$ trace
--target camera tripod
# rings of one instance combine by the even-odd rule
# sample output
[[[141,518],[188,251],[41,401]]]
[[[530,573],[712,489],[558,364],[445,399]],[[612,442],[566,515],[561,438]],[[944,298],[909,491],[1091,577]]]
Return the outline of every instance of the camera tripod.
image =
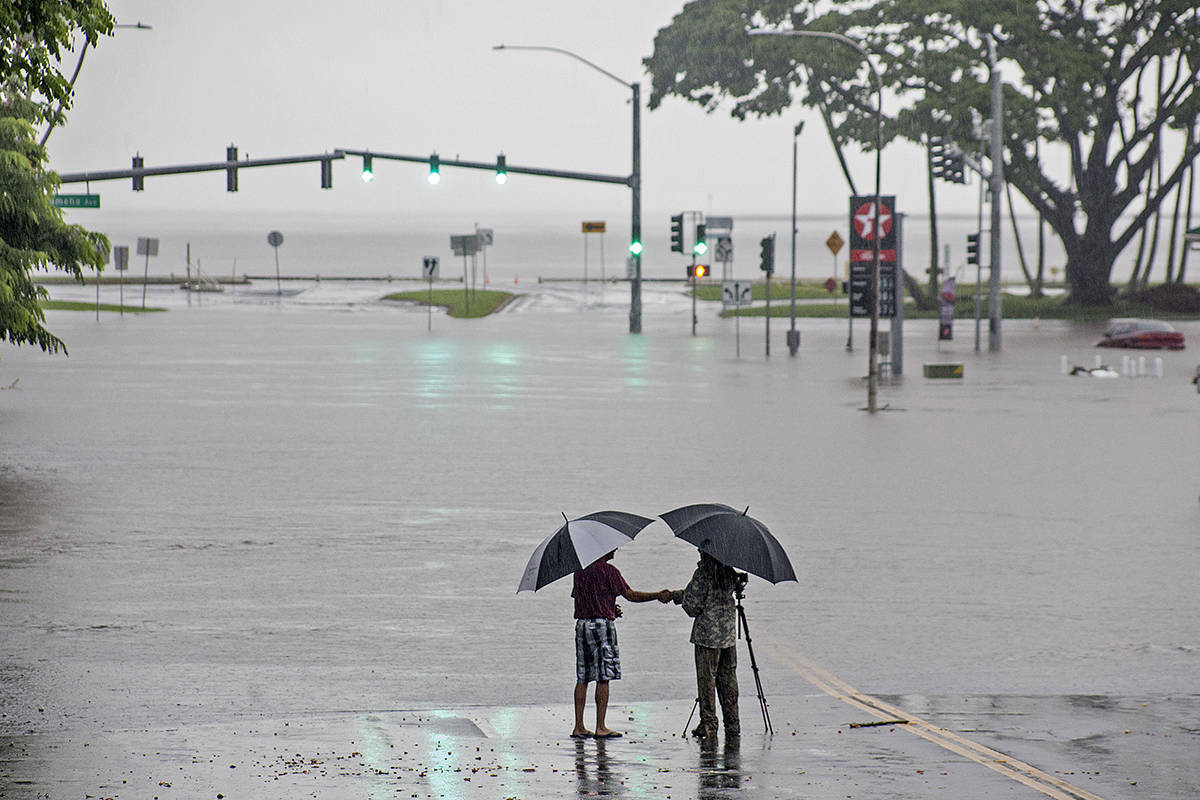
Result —
[[[735,591],[737,613],[738,617],[738,635],[740,639],[744,634],[755,682],[757,695],[764,723],[764,733],[774,733],[769,714],[768,705],[764,695],[758,667],[752,646],[752,642],[742,601],[744,594],[745,582],[740,580]],[[687,736],[687,729],[699,705],[699,697],[697,697],[684,729],[684,735]]]

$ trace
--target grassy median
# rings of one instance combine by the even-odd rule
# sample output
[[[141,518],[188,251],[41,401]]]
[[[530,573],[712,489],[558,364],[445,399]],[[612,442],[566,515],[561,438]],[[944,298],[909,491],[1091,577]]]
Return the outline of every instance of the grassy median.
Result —
[[[457,318],[478,318],[486,316],[496,311],[509,301],[514,295],[508,292],[493,290],[434,289],[431,293],[429,290],[414,290],[387,294],[383,300],[409,302],[424,306],[431,305],[446,308],[449,316]]]
[[[39,304],[43,310],[96,311],[98,306],[95,302],[79,301],[42,300]],[[114,304],[101,303],[98,307],[101,312],[128,313],[159,312],[167,310],[163,308],[134,306],[128,305],[122,306]]]

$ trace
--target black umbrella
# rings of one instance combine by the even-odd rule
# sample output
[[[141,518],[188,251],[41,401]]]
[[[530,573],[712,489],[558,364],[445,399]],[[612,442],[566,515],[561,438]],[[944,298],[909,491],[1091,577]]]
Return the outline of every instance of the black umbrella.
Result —
[[[726,565],[751,573],[774,583],[796,580],[795,573],[783,548],[762,522],[748,516],[748,508],[741,512],[722,504],[696,504],[682,507],[660,515],[677,537],[683,539]]]
[[[629,542],[654,520],[626,512],[601,511],[570,521],[563,515],[565,524],[538,546],[530,558],[518,587],[518,592],[525,590],[535,591],[554,581],[589,565],[608,553]]]

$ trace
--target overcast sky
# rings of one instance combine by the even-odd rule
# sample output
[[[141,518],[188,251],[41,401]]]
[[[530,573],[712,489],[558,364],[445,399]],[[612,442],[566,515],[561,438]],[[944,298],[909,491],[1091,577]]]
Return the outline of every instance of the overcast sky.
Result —
[[[652,53],[654,36],[682,8],[681,0],[609,0],[601,4],[559,0],[405,0],[398,2],[343,1],[312,12],[293,2],[212,0],[193,3],[110,0],[109,6],[119,24],[151,24],[152,30],[120,29],[87,54],[68,121],[49,141],[52,167],[61,172],[125,168],[138,152],[149,166],[223,160],[227,144],[237,144],[242,158],[322,153],[337,147],[490,162],[502,151],[512,165],[626,175],[630,172],[632,130],[628,88],[568,57],[546,52],[493,51],[496,44],[550,46],[570,50],[629,82],[642,83],[642,148],[644,225],[657,224],[682,209],[721,214],[791,213],[792,126],[805,120],[800,140],[800,212],[845,214],[848,190],[818,115],[805,109],[760,121],[736,122],[723,110],[710,115],[675,98],[648,112],[650,85],[640,60]],[[377,161],[375,183],[362,184],[359,158],[335,162],[334,190],[321,191],[318,164],[243,170],[237,195],[227,194],[223,173],[147,179],[145,192],[133,193],[128,181],[91,184],[108,210],[242,209],[450,211],[464,209],[628,214],[629,190],[619,186],[517,176],[499,188],[489,173],[445,168],[441,186],[429,187],[422,165]],[[883,191],[900,195],[900,207],[919,214],[925,206],[922,150],[897,143],[885,149]],[[938,192],[943,211],[974,212],[978,187],[946,187]],[[851,168],[863,193],[873,186],[874,157],[851,150]]]

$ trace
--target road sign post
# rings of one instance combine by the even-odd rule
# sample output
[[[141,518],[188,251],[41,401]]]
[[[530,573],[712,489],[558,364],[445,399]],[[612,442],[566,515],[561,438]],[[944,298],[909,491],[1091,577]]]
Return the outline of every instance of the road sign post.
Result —
[[[113,258],[115,267],[119,275],[120,297],[120,315],[123,316],[123,277],[124,273],[128,268],[128,262],[129,250],[128,246],[121,245],[113,247]]]
[[[487,265],[487,247],[490,247],[494,241],[494,230],[491,228],[480,228],[476,225],[476,234],[479,239],[479,248],[483,254],[483,273],[485,288],[490,282]]]
[[[277,296],[281,296],[280,270],[279,265],[278,249],[284,240],[283,234],[275,229],[268,234],[267,240],[274,252],[276,270],[277,284]]]
[[[432,321],[432,289],[433,281],[438,272],[438,257],[427,256],[423,258],[423,267],[422,265],[423,276],[428,280],[427,326],[427,330],[431,331]]]
[[[833,257],[833,268],[831,280],[836,282],[837,268],[837,255],[845,243],[837,230],[834,230],[825,243],[827,247],[831,252]],[[848,308],[848,336],[846,345],[846,349],[849,353],[853,351],[853,315]]]
[[[601,234],[600,242],[601,254],[601,284],[603,288],[604,276],[604,237],[603,235],[606,231],[606,221],[583,221],[581,224],[581,231],[584,236],[584,288],[586,293],[588,281],[588,244],[589,234],[597,233]]]
[[[743,302],[752,303],[752,282],[744,281],[724,281],[722,285],[722,300],[725,305],[735,305],[735,327],[736,355],[740,359],[740,307]]]
[[[474,258],[478,251],[480,244],[480,236],[476,233],[464,235],[451,235],[451,247],[454,255],[462,255],[464,259],[464,278],[463,276],[465,310],[469,315],[470,307],[470,297],[468,281],[468,267],[467,256]]]
[[[157,238],[139,237],[137,241],[137,254],[145,256],[145,262],[142,303],[142,310],[145,311],[146,293],[146,286],[148,282],[148,262],[150,256],[157,256],[159,241]]]

